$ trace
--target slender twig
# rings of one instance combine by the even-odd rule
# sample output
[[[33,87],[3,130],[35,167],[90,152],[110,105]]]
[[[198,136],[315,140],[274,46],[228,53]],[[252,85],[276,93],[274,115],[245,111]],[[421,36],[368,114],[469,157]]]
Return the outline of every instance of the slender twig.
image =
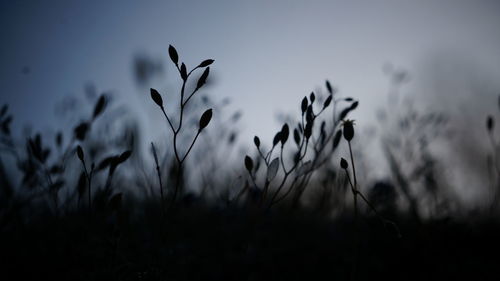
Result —
[[[185,106],[191,98],[199,89],[200,88],[196,88],[188,97],[186,100],[185,102],[184,100],[183,106]]]
[[[154,145],[153,142],[151,142],[152,150],[156,167],[157,174],[158,176],[160,191],[161,200],[162,210],[163,210],[164,197],[162,181],[161,174],[161,172],[158,161],[157,153]]]
[[[172,123],[165,110],[163,106],[162,105],[161,109],[166,119],[167,120],[170,127],[173,133],[174,132],[175,134],[175,130]]]
[[[194,145],[194,144],[196,141],[201,132],[200,129],[195,136],[195,137],[192,142],[189,148],[182,159],[181,162],[184,162],[187,156],[190,152]]]
[[[88,202],[89,214],[91,211],[92,204],[91,193],[91,182],[93,170],[93,168],[92,167],[90,174],[88,171],[84,160],[82,158],[81,162],[84,169],[84,172],[88,182]]]
[[[366,198],[362,192],[357,189],[355,189],[350,177],[350,176],[347,170],[345,170],[346,174],[346,176],[350,185],[352,191],[364,201],[369,208],[376,216],[382,223],[385,227],[388,224],[392,226],[396,230],[398,238],[400,238],[401,234],[399,228],[396,224],[396,223],[392,221],[387,219],[377,211],[377,210],[370,201]]]
[[[181,76],[182,80],[182,86],[180,92],[180,98],[179,105],[180,109],[179,116],[179,120],[176,128],[166,113],[162,105],[160,105],[163,113],[173,134],[173,148],[177,166],[177,170],[176,181],[174,192],[170,205],[170,208],[175,203],[177,195],[180,191],[181,187],[181,180],[183,169],[183,164],[189,154],[195,143],[201,131],[201,129],[198,131],[194,139],[186,152],[183,156],[180,155],[178,145],[178,140],[180,132],[182,128],[184,116],[184,112],[185,108],[190,100],[200,88],[197,86],[189,96],[185,100],[185,94],[186,84],[188,80],[191,75],[196,69],[200,68],[200,65],[194,68],[184,77],[180,67],[177,61],[175,64],[178,71]],[[159,171],[159,166],[157,162],[156,164]],[[160,186],[161,184],[161,178],[160,180]]]
[[[288,175],[296,169],[298,164],[303,160],[307,153],[307,149],[310,143],[308,138],[307,140],[303,134],[302,139],[299,149],[299,154],[304,147],[304,154],[300,155],[299,159],[289,171],[286,171],[282,157],[282,164],[285,174],[284,179],[274,194],[271,200],[270,206],[274,205],[285,198],[289,194],[292,189],[293,185],[288,189],[284,196],[283,196],[278,199],[276,199],[278,195],[286,181]],[[315,165],[319,158],[319,156],[334,135],[335,134],[335,130],[338,124],[334,123],[332,130],[329,132],[320,148],[316,148],[314,144],[312,144],[314,149],[316,153],[316,158],[314,156],[310,171],[311,173],[317,166]],[[313,120],[320,116],[320,114],[324,112],[325,108],[324,108],[317,114],[313,114]],[[301,122],[302,127],[304,127],[304,115],[302,115]],[[305,140],[305,145],[303,144]]]
[[[266,157],[265,157],[260,149],[260,147],[257,148],[257,149],[260,156],[264,161],[266,165],[267,168],[269,165],[269,163]]]

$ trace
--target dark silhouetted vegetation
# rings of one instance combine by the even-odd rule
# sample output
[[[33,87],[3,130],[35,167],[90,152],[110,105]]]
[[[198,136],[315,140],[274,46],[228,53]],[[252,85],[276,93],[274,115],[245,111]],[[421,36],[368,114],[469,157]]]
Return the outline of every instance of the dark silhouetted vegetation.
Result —
[[[40,132],[21,140],[11,134],[13,118],[6,104],[0,110],[0,255],[4,280],[439,280],[498,280],[497,261],[500,227],[496,210],[500,188],[499,145],[495,135],[495,116],[487,114],[485,135],[491,139],[491,152],[487,159],[488,167],[496,176],[487,183],[496,191],[494,205],[479,211],[456,205],[443,189],[444,184],[438,180],[439,168],[429,144],[446,132],[446,116],[390,104],[383,111],[381,138],[384,155],[379,161],[388,164],[392,177],[375,181],[372,186],[363,178],[362,157],[363,137],[351,117],[362,103],[354,98],[344,96],[327,80],[322,91],[311,92],[298,102],[299,116],[288,119],[269,142],[256,135],[247,155],[240,153],[234,163],[230,156],[239,133],[237,123],[242,113],[236,111],[227,121],[221,117],[225,102],[217,103],[199,93],[207,84],[214,59],[206,59],[193,68],[186,66],[174,46],[169,46],[168,53],[177,73],[181,88],[162,91],[151,88],[145,97],[165,122],[154,124],[155,128],[167,128],[165,137],[158,140],[145,140],[146,148],[142,147],[137,129],[131,124],[113,139],[108,131],[116,125],[117,119],[105,117],[114,104],[106,93],[97,97],[92,110],[68,132],[58,132],[53,136]],[[155,63],[139,62],[136,71],[141,84],[147,83],[147,73],[156,70]],[[410,77],[406,72],[396,72],[390,78],[396,89]],[[397,127],[386,126],[389,118]]]

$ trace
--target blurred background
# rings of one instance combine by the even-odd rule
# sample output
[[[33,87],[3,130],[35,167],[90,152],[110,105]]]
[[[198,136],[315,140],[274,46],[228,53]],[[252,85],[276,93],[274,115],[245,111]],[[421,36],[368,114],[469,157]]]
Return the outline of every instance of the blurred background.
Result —
[[[209,84],[201,93],[214,101],[230,102],[232,110],[219,113],[229,115],[236,111],[242,113],[238,126],[239,160],[250,147],[253,136],[258,134],[268,145],[288,114],[295,116],[300,113],[299,102],[303,96],[323,88],[325,79],[329,79],[341,96],[358,98],[361,104],[352,117],[356,122],[366,168],[366,181],[383,178],[388,175],[389,163],[380,160],[384,152],[383,147],[391,133],[402,128],[398,122],[413,109],[421,115],[434,114],[442,115],[444,125],[428,136],[436,139],[431,147],[433,155],[442,160],[441,174],[460,192],[460,200],[473,202],[492,195],[479,187],[487,175],[486,156],[492,152],[485,126],[486,115],[497,113],[500,88],[500,3],[496,1],[253,1],[121,1],[1,1],[0,6],[0,39],[0,80],[1,102],[8,103],[15,117],[14,136],[36,131],[53,132],[68,128],[82,118],[82,107],[91,108],[98,94],[105,92],[111,96],[116,107],[138,122],[143,148],[152,140],[160,140],[167,130],[161,113],[149,99],[149,88],[159,89],[167,100],[178,92],[178,74],[169,59],[167,50],[170,43],[176,47],[182,59],[190,69],[204,59],[214,58]]]
[[[0,0],[0,259],[5,280],[346,280],[499,280],[500,223],[500,0],[382,0],[378,1],[294,0],[163,0],[85,0]],[[206,59],[215,59],[205,83],[185,107],[179,106],[182,71],[171,62],[176,60],[170,45],[175,46],[180,60],[191,70]],[[189,76],[186,90],[191,92],[208,71],[207,64]],[[161,109],[165,109],[175,125],[183,120],[181,133],[172,133]],[[354,138],[349,137],[350,124],[341,119],[354,119]]]

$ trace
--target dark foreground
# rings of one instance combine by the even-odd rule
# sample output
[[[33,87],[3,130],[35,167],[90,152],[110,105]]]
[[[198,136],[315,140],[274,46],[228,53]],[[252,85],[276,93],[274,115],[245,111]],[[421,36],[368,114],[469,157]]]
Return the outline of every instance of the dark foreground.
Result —
[[[266,213],[244,210],[195,207],[172,210],[162,219],[156,207],[143,207],[133,215],[123,210],[96,212],[90,216],[86,211],[59,216],[39,216],[31,222],[22,224],[12,221],[1,231],[0,252],[2,280],[351,280],[353,261],[357,259],[356,280],[500,280],[500,223],[490,219],[467,223],[452,219],[421,223],[406,219],[395,219],[402,235],[400,239],[393,228],[384,226],[375,218],[360,217],[358,229],[348,215],[332,221],[317,214],[295,211],[275,211]]]

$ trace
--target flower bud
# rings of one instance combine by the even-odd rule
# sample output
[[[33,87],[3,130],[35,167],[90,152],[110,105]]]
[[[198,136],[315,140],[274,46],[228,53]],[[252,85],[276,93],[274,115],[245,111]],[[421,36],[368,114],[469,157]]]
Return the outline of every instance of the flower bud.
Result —
[[[251,158],[247,155],[244,160],[245,168],[249,171],[247,172],[252,173],[253,167],[253,162],[252,158]]]
[[[494,126],[494,120],[492,116],[488,116],[487,118],[487,122],[486,123],[487,129],[488,131],[492,131],[492,130]]]
[[[341,158],[340,165],[342,169],[347,169],[348,167],[348,162],[343,158]]]
[[[343,134],[344,138],[348,141],[350,141],[353,139],[354,135],[354,130],[353,126],[354,124],[352,120],[345,120],[343,126]]]

